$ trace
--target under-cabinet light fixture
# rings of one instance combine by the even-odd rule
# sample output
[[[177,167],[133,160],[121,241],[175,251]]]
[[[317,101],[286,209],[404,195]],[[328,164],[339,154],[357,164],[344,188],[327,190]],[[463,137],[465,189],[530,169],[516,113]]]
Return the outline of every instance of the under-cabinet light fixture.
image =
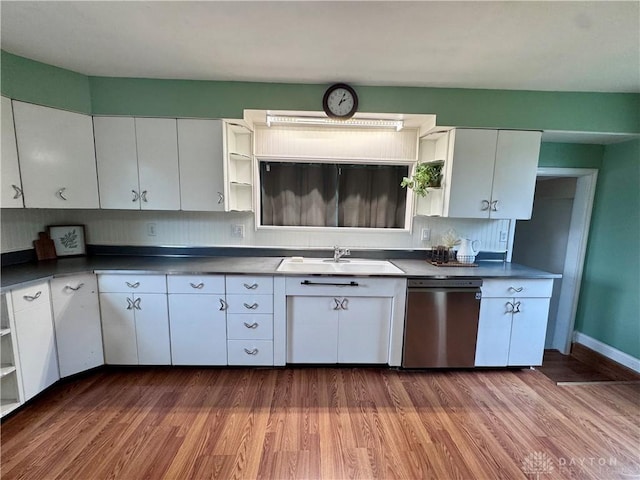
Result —
[[[278,116],[266,114],[266,122],[269,127],[274,124],[305,125],[349,126],[371,128],[393,128],[399,131],[403,128],[404,124],[402,120],[368,119],[353,118],[346,120],[341,120],[324,117],[296,116]]]

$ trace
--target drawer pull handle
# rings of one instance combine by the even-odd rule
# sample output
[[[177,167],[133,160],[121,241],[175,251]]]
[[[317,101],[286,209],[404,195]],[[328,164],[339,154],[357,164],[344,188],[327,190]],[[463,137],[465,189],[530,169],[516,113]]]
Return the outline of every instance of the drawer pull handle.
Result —
[[[39,291],[34,295],[32,296],[28,295],[24,295],[23,298],[27,301],[32,302],[30,301],[34,301],[40,297],[42,293],[43,292]]]
[[[490,202],[487,200],[482,200],[481,203],[482,204],[481,211],[485,211],[489,210],[490,206]]]
[[[518,293],[523,291],[523,287],[520,287],[516,288],[512,286],[507,290],[514,292],[518,292]]]
[[[250,305],[246,303],[243,303],[243,304],[247,309],[254,310],[258,308],[258,303],[254,303]]]
[[[518,301],[513,304],[514,309],[513,307],[512,313],[516,314],[517,313],[521,313],[520,307],[521,303],[521,302]]]
[[[307,286],[327,286],[350,287],[357,287],[359,286],[358,282],[352,281],[348,283],[332,283],[318,282],[314,282],[307,280],[305,280],[299,283],[302,285]]]
[[[67,199],[64,195],[64,193],[66,189],[66,187],[64,187],[60,189],[56,193],[58,197],[63,200],[66,201]]]
[[[128,297],[126,298],[127,302],[127,310],[132,310],[134,306],[134,302],[129,298]]]
[[[140,196],[135,190],[131,190],[133,194],[132,202],[137,202],[139,200]]]
[[[133,283],[127,282],[125,282],[128,287],[133,288],[138,288],[140,286],[140,282],[136,282],[132,284]]]
[[[256,322],[252,323],[253,324],[249,324],[245,322],[244,321],[244,326],[249,329],[254,329],[258,327],[260,325]]]
[[[217,192],[218,194],[218,204],[223,204],[224,200],[224,196],[221,192]]]
[[[494,212],[498,211],[498,206],[497,208],[498,200],[494,200],[490,202],[491,204],[491,211],[495,211]]]
[[[513,313],[514,311],[514,304],[510,302],[506,302],[505,305],[505,309],[506,307],[505,313]]]
[[[245,283],[243,284],[246,289],[253,290],[257,288],[258,286],[258,284],[257,283],[249,284]]]
[[[146,197],[146,196],[148,192],[146,190],[141,193],[140,198],[141,198],[143,202],[147,203],[148,201]]]
[[[250,350],[246,348],[244,348],[245,353],[249,355],[257,355],[259,351],[257,348]]]
[[[334,305],[333,310],[340,310],[341,308],[341,304],[339,299],[335,298],[334,297],[335,307]]]
[[[79,290],[84,286],[84,283],[80,283],[75,287],[69,286],[71,285],[66,285],[64,288],[64,290],[78,291]]]
[[[201,282],[197,284],[191,283],[190,282],[190,286],[195,289],[202,289],[204,286],[204,284],[205,283]]]
[[[348,310],[348,305],[349,301],[348,298],[344,298],[340,303],[340,306],[342,310]]]
[[[220,303],[220,306],[219,311],[223,311],[227,310],[228,306],[228,304],[223,299],[219,299]]]

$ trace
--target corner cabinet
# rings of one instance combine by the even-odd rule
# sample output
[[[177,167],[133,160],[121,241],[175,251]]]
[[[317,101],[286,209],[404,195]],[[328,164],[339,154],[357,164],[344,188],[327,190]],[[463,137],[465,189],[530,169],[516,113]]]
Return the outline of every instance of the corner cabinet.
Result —
[[[16,335],[15,325],[13,317],[13,308],[11,300],[11,293],[0,295],[0,354],[1,358],[0,369],[0,418],[19,407],[24,402],[24,395],[20,370],[19,359],[17,354]]]
[[[60,376],[63,378],[104,364],[104,359],[97,282],[96,275],[88,274],[63,276],[50,281]]]
[[[99,208],[98,190],[92,118],[91,116],[16,101],[12,101],[17,143],[24,195],[24,203],[26,208],[81,208],[94,209]]]
[[[224,153],[226,170],[225,193],[225,211],[253,211],[253,191],[254,165],[252,151],[252,132],[237,121],[224,121]]]
[[[514,279],[488,279],[483,281],[475,362],[475,366],[536,366],[542,364],[549,308],[553,285],[553,279]]]
[[[102,208],[109,209],[180,210],[180,191],[176,119],[119,117],[94,117],[95,144],[98,178],[100,189],[100,201]]]
[[[15,132],[12,103],[10,99],[5,97],[1,97],[1,136],[0,191],[0,208],[20,208],[24,207],[23,196]]]
[[[447,133],[437,133],[423,138],[420,145],[422,150],[439,152],[445,159],[441,191],[435,191],[433,196],[417,200],[416,214],[463,218],[518,219],[529,219],[531,216],[541,138],[541,131],[528,131],[477,129],[453,129]]]
[[[388,279],[365,277],[286,277],[287,336],[287,363],[323,363],[355,363],[400,365],[406,284],[406,279]]]

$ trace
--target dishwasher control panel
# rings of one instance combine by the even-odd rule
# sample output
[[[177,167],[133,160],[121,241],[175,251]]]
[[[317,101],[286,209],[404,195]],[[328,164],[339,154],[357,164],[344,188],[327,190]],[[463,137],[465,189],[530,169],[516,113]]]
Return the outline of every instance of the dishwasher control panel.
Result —
[[[421,278],[408,278],[408,289],[415,288],[477,288],[482,286],[482,278],[476,278],[461,277],[453,278],[442,278],[425,277]]]

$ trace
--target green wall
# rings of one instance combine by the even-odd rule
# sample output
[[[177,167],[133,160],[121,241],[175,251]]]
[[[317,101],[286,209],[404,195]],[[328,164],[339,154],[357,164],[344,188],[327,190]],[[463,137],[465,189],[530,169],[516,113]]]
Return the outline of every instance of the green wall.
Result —
[[[1,50],[0,55],[0,89],[3,95],[15,99],[33,103],[83,113],[92,113],[89,78],[84,75],[17,56]]]
[[[640,357],[640,140],[606,146],[599,174],[576,321],[577,330],[636,358]]]
[[[640,140],[611,146],[545,143],[541,147],[539,166],[596,168],[600,170],[576,326],[577,330],[640,359],[640,327],[638,298],[640,245],[638,220],[640,209],[638,196],[639,182]],[[187,117],[240,118],[244,108],[264,109],[320,110],[322,94],[328,85],[140,79],[126,78],[90,77],[0,51],[0,87],[3,95],[21,100],[83,113]],[[625,133],[640,133],[640,94],[553,92],[356,86],[362,111],[437,114],[438,125],[479,127],[544,129],[574,131]]]

